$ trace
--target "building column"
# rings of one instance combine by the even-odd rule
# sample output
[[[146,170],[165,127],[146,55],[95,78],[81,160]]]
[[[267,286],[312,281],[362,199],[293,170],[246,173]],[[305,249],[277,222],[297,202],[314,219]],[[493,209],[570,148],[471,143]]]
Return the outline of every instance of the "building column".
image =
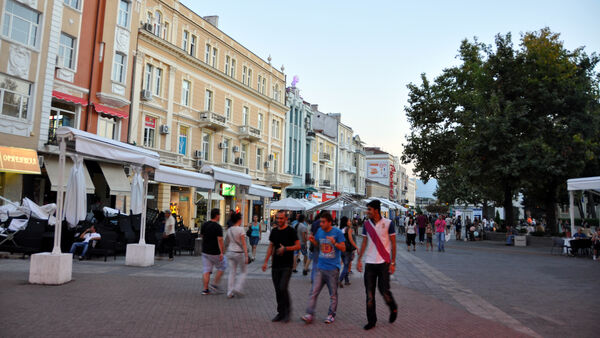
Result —
[[[166,210],[170,208],[171,190],[171,184],[159,183],[158,188],[157,205],[158,209],[162,211]]]
[[[140,101],[141,84],[144,72],[144,63],[145,55],[140,52],[136,53],[134,68],[135,66],[134,74],[137,74],[133,79],[132,88],[133,86],[133,96],[131,99],[131,116],[129,117],[130,129],[130,133],[128,137],[128,142],[134,142],[140,146],[143,142],[139,135],[140,126],[143,122],[141,118]]]
[[[177,69],[173,66],[169,66],[169,82],[168,93],[167,114],[167,118],[166,125],[171,128],[171,133],[176,132],[172,125],[173,117],[173,103],[175,87],[175,78]],[[171,151],[171,144],[172,139],[171,134],[166,134],[165,151]]]

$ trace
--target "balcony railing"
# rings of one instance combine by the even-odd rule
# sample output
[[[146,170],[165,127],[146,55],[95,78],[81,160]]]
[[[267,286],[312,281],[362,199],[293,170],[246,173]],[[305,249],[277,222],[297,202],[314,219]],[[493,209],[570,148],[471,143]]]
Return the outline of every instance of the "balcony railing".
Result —
[[[350,167],[349,165],[349,171],[350,173],[354,173],[354,175],[357,171],[357,168],[355,166],[351,165]]]
[[[240,139],[245,139],[251,141],[257,141],[261,139],[261,132],[259,129],[248,126],[240,126],[239,129],[239,135]]]
[[[307,131],[306,138],[309,139],[314,139],[316,137],[316,133],[313,131]]]
[[[312,175],[308,173],[306,174],[305,175],[305,185],[312,186],[314,186],[315,182],[315,179],[310,176]]]
[[[226,119],[225,117],[210,111],[203,111],[199,113],[199,126],[208,128],[216,130],[220,130],[227,127],[226,123]]]
[[[331,185],[330,180],[321,180],[319,185],[322,187],[331,187]]]
[[[265,181],[272,183],[278,184],[289,185],[293,183],[293,179],[291,175],[273,172],[267,172],[265,176]]]
[[[320,152],[319,155],[319,160],[322,161],[330,161],[331,159],[331,155],[328,153],[324,152]]]

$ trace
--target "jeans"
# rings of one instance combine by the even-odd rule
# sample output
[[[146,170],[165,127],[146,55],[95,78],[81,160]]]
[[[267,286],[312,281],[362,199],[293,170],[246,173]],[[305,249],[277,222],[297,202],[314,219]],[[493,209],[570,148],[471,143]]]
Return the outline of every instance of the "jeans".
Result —
[[[352,261],[354,257],[354,253],[353,251],[351,252],[343,252],[342,255],[342,260],[344,265],[341,275],[340,273],[339,281],[346,280],[344,281],[349,282],[348,274],[349,270],[349,266]]]
[[[275,289],[277,304],[277,311],[280,316],[287,317],[291,314],[291,302],[288,289],[289,283],[291,277],[292,271],[292,267],[286,267],[282,268],[272,268],[272,276],[273,284]]]
[[[245,253],[229,252],[227,254],[227,259],[230,265],[229,270],[228,283],[227,294],[231,295],[235,292],[241,293],[243,285],[245,281],[247,273],[247,265],[245,261]],[[238,266],[241,271],[240,273],[236,278],[236,273],[238,269]]]
[[[508,235],[506,238],[506,244],[509,245],[513,244],[514,235]]]
[[[339,269],[330,270],[326,270],[318,269],[315,280],[313,283],[310,294],[309,302],[306,311],[307,314],[314,315],[317,299],[324,285],[327,285],[329,291],[330,297],[330,303],[328,313],[328,315],[335,317],[337,308],[337,293],[338,285]]]
[[[439,232],[437,233],[436,233],[438,244],[438,251],[444,251],[445,236],[445,232]]]
[[[423,228],[418,228],[419,236],[419,242],[421,242],[421,244],[424,240],[425,230],[427,229]]]
[[[390,290],[390,284],[389,263],[373,264],[366,264],[365,266],[364,280],[366,293],[366,302],[368,323],[374,325],[377,321],[376,311],[375,290],[377,286],[391,312],[397,310],[397,305]]]
[[[70,251],[71,254],[75,253],[75,252],[78,247],[82,247],[82,252],[80,256],[85,257],[88,250],[89,242],[76,242],[72,244]]]
[[[314,283],[316,274],[318,269],[317,270],[318,258],[319,254],[318,250],[314,250],[312,256],[313,256],[312,261],[311,281],[311,283],[315,284]]]

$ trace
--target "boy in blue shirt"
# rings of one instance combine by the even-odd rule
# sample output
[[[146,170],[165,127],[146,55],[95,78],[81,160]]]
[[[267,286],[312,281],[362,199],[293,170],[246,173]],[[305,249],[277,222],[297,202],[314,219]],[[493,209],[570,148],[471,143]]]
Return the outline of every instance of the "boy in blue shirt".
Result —
[[[313,282],[306,313],[301,319],[308,324],[313,321],[317,299],[323,287],[327,285],[330,296],[330,303],[328,315],[324,322],[329,324],[334,322],[337,308],[337,292],[340,268],[341,252],[345,252],[345,239],[342,231],[332,226],[333,220],[331,216],[328,212],[324,211],[320,213],[320,227],[314,235],[309,236],[309,240],[318,248],[318,259],[316,276]]]

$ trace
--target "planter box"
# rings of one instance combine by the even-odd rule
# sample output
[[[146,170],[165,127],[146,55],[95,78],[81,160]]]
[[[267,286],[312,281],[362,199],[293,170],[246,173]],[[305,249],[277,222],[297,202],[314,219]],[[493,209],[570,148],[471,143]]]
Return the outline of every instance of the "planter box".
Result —
[[[526,247],[527,245],[527,237],[529,236],[514,236],[514,245],[520,247]]]

